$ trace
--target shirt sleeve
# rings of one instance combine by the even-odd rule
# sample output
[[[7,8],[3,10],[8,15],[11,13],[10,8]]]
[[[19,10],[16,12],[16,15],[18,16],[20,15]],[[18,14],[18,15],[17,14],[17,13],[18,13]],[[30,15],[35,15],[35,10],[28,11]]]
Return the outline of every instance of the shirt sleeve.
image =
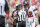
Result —
[[[32,11],[35,13],[37,13],[37,8]]]

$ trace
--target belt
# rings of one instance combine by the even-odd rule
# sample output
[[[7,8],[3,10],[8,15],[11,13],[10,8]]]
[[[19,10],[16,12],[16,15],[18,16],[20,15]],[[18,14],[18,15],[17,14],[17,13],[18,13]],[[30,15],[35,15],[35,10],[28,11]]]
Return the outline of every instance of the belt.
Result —
[[[17,21],[20,22],[26,22],[24,21]]]
[[[20,22],[22,21],[17,21]]]

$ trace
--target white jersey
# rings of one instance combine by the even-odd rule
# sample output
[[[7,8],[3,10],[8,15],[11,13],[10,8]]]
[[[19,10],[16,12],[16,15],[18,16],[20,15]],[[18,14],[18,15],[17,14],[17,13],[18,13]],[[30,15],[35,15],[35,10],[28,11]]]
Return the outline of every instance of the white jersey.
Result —
[[[36,17],[35,14],[36,12],[37,14],[37,10],[35,6],[31,6],[28,11],[28,17],[31,18],[31,17],[35,18]]]
[[[40,27],[40,24],[39,24],[35,27]]]
[[[35,13],[37,13],[37,10],[35,6],[31,6],[29,9],[27,15],[28,13],[28,19],[26,21],[26,27],[35,27],[35,17],[36,19]]]
[[[0,0],[0,15],[5,15],[4,7],[5,5],[5,0]]]

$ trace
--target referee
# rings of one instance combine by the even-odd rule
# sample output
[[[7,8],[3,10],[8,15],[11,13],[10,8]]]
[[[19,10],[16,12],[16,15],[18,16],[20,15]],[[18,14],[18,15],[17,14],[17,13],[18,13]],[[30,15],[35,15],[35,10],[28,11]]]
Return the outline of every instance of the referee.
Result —
[[[23,8],[21,4],[20,4],[15,7],[18,7],[16,11],[17,11],[17,20],[18,18],[17,26],[15,27],[25,27],[25,18],[26,14],[24,13],[26,13]]]
[[[5,27],[5,16],[7,11],[9,11],[9,9],[8,4],[6,0],[0,0],[0,27]]]

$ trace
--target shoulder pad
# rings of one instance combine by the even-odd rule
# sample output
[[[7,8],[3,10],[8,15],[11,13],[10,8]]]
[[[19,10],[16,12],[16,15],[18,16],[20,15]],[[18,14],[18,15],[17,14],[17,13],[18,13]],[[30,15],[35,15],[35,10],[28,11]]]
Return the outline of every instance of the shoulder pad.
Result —
[[[35,6],[31,6],[30,9],[35,10],[37,8]]]

